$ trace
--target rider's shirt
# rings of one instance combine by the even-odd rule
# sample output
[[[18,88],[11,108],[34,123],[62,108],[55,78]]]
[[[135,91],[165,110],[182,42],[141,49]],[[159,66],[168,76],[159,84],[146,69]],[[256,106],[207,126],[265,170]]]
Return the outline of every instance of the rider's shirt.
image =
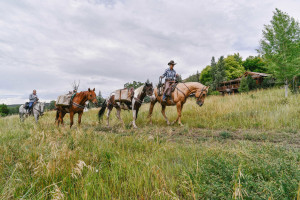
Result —
[[[32,102],[36,102],[38,98],[37,95],[31,94],[29,96],[29,101]]]
[[[166,77],[166,80],[175,80],[176,76],[176,71],[173,69],[172,71],[169,67],[168,69],[166,69],[163,75],[162,76],[162,77]]]

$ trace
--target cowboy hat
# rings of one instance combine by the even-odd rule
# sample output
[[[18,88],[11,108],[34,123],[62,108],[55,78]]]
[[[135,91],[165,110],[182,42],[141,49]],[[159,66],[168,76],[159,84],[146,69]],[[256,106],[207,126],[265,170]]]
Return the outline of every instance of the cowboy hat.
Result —
[[[172,60],[167,64],[170,65],[176,65],[178,63],[176,63]]]

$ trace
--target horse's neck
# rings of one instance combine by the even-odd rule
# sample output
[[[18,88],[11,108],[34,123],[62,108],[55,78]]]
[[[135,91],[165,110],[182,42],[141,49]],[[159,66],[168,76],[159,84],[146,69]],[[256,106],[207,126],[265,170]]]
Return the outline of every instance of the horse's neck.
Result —
[[[146,94],[147,93],[143,90],[145,89],[143,88],[140,93],[136,95],[136,98],[140,100],[143,100],[145,98]]]
[[[198,84],[196,83],[190,84],[192,83],[182,83],[182,87],[185,89],[183,90],[187,93],[184,95],[188,96],[193,93],[195,93],[199,88],[200,90],[201,86],[198,82]]]
[[[81,105],[84,105],[87,100],[88,100],[86,92],[81,92],[79,93],[74,97],[73,102],[76,101],[75,103],[77,103]]]

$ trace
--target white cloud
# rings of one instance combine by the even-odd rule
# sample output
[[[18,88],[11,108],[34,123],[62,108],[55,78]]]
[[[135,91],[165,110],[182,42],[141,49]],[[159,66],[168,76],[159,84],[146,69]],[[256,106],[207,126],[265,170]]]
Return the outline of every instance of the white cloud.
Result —
[[[209,64],[212,56],[218,57],[238,52],[244,57],[256,54],[263,25],[269,23],[276,6],[299,20],[299,13],[296,8],[300,8],[300,2],[292,0],[280,1],[257,1],[236,0],[220,1],[179,1],[155,0],[157,1],[135,0],[114,1],[106,0],[68,0],[64,1],[54,0],[21,0],[0,1],[0,67],[1,73],[0,86],[0,103],[22,103],[33,89],[37,89],[41,99],[50,100],[71,89],[71,83],[75,80],[81,80],[80,90],[85,90],[89,87],[102,91],[103,95],[107,95],[112,91],[122,87],[125,82],[136,80],[141,81],[151,80],[155,82],[167,66],[168,60],[173,59],[178,63],[176,70],[185,77],[202,69]]]

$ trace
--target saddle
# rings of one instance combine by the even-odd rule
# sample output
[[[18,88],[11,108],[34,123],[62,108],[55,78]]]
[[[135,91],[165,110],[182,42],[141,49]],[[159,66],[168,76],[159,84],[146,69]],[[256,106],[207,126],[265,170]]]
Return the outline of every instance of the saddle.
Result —
[[[29,102],[25,102],[24,107],[25,109],[29,109]]]
[[[158,86],[158,96],[162,96],[163,94],[164,89],[165,91],[165,83],[159,83]],[[178,83],[176,80],[171,86],[171,92],[174,92]]]

